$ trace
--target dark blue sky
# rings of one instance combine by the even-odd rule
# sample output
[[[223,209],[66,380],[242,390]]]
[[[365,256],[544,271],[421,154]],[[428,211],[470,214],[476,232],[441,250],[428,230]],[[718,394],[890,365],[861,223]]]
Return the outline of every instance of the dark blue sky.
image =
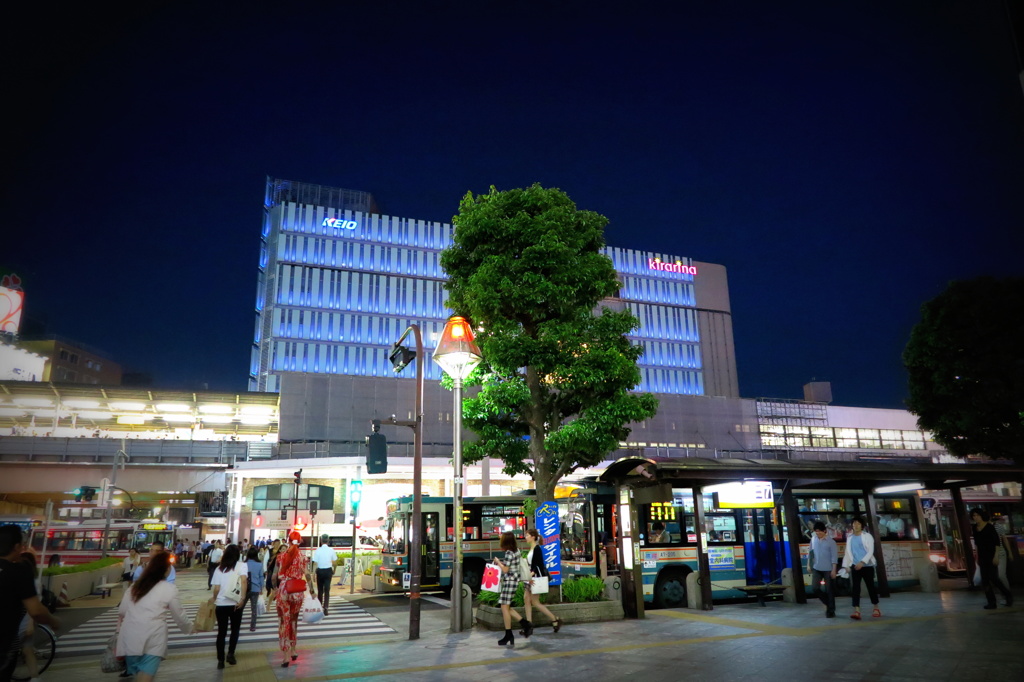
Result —
[[[611,245],[673,253],[728,267],[742,395],[801,398],[801,385],[812,378],[831,381],[837,403],[899,408],[906,393],[900,355],[921,303],[939,293],[950,279],[1023,273],[1024,103],[1003,2],[815,2],[770,9],[762,2],[679,3],[498,3],[155,3],[118,13],[93,5],[26,18],[5,46],[8,117],[4,180],[2,265],[23,275],[29,312],[47,319],[48,330],[97,346],[131,369],[152,372],[159,386],[244,390],[249,360],[263,183],[265,175],[370,191],[387,214],[449,222],[463,193],[540,183],[565,190],[579,206],[608,216]]]

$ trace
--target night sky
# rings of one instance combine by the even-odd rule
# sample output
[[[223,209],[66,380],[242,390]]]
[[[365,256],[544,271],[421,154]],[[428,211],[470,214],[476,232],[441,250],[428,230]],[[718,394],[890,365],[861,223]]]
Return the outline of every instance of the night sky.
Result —
[[[900,408],[907,391],[900,356],[921,305],[953,279],[1024,274],[1024,100],[1003,2],[845,2],[777,3],[411,2],[184,3],[150,2],[116,13],[101,3],[45,4],[6,26],[4,197],[0,264],[23,277],[28,311],[52,332],[98,347],[132,371],[150,372],[157,387],[245,391],[253,328],[259,234],[265,175],[372,192],[386,215],[450,222],[462,194],[539,183],[565,190],[579,206],[609,217],[608,244],[684,256],[728,267],[741,395],[797,398],[810,379],[830,380],[837,404]]]

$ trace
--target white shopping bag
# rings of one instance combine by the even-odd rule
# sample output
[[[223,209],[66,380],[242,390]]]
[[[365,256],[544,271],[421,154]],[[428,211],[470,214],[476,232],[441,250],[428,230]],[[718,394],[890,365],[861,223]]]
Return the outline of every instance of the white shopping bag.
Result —
[[[304,622],[308,624],[314,624],[322,620],[324,616],[322,606],[318,600],[312,596],[311,592],[307,592],[304,598],[301,611],[301,616]]]
[[[261,616],[267,613],[267,605],[265,595],[261,594],[258,598],[256,603],[256,607],[257,615]]]

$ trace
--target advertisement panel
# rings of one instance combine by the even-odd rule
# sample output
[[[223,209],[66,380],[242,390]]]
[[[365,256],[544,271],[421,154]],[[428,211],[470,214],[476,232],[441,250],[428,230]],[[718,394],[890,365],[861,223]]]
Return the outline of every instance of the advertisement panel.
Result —
[[[19,332],[24,300],[24,292],[3,286],[0,286],[0,333],[18,334]]]
[[[557,503],[549,501],[539,505],[535,513],[536,526],[540,536],[542,554],[544,561],[545,567],[549,574],[549,585],[556,586],[561,584],[561,564],[560,529]]]

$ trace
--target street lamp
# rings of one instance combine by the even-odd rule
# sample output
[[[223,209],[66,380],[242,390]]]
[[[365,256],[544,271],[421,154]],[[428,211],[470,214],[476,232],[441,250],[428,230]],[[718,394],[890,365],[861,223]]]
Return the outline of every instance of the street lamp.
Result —
[[[475,343],[472,331],[464,317],[454,316],[448,319],[432,359],[454,380],[454,493],[453,497],[455,553],[452,572],[452,632],[462,632],[462,569],[463,515],[462,511],[463,481],[462,446],[461,438],[462,422],[461,405],[462,383],[482,360],[481,352]]]

